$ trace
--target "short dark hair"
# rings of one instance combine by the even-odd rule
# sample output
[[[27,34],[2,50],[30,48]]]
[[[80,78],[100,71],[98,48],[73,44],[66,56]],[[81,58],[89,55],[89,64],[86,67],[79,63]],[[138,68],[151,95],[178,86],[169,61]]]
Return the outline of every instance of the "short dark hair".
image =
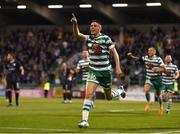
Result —
[[[157,49],[153,46],[149,46],[148,49],[151,48]]]
[[[94,19],[90,21],[90,25],[92,22],[95,22],[101,25],[102,25],[102,24],[101,20],[95,19]]]

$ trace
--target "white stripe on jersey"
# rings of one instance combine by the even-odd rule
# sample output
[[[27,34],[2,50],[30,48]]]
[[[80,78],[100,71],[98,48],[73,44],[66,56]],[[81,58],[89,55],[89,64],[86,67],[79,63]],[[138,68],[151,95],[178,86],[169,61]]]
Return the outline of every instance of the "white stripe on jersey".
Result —
[[[108,53],[110,52],[106,50],[102,50],[102,53]],[[94,53],[94,51],[90,50],[89,49],[89,53]]]
[[[107,55],[100,55],[102,56],[98,56],[98,60],[99,59],[103,59],[107,58]],[[91,59],[97,59],[97,57],[97,56],[91,56]]]
[[[113,45],[109,46],[109,49],[115,48],[115,44],[111,44]]]
[[[174,84],[175,80],[175,79],[172,75],[178,72],[178,70],[177,66],[171,63],[169,64],[165,64],[165,68],[171,72],[171,75],[168,75],[164,73],[162,75],[163,77],[162,78],[163,84],[167,85],[172,84]]]
[[[96,65],[100,65],[109,64],[111,62],[107,61],[103,61],[97,62],[99,61],[93,62],[95,61],[90,61],[90,66],[92,64]]]
[[[77,69],[82,71],[82,80],[87,80],[88,74],[88,70],[87,69],[89,66],[89,60],[82,59],[84,60],[80,60],[77,65]],[[86,68],[86,69],[85,70],[85,68]]]
[[[99,68],[95,68],[91,66],[88,66],[93,70],[98,71],[111,70],[111,65],[110,65],[106,67],[101,68],[103,67]]]

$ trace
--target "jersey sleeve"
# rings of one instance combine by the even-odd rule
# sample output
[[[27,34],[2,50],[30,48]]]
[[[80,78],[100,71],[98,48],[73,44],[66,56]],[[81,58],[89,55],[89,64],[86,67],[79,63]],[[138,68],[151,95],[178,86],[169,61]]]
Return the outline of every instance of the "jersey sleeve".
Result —
[[[160,66],[165,66],[163,61],[162,58],[159,57],[158,61]]]
[[[90,37],[90,35],[85,35],[86,39],[84,40],[87,41]]]
[[[139,58],[139,62],[144,62],[145,60],[145,56],[140,56]]]
[[[175,64],[175,73],[179,73],[177,72],[179,71],[177,66]]]
[[[145,56],[143,56],[139,58],[142,59],[143,62],[145,60]]]
[[[111,38],[107,36],[107,38],[106,43],[109,49],[111,49],[115,47],[115,43],[112,42]]]

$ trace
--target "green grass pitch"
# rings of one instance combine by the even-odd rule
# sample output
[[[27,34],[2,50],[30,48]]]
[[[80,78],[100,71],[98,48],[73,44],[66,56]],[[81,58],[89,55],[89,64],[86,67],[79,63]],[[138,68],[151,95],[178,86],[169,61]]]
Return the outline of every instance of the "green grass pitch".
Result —
[[[81,112],[83,99],[73,99],[73,104],[62,104],[62,99],[58,98],[51,99],[37,98],[21,98],[19,107],[14,106],[12,107],[7,107],[7,103],[4,98],[5,97],[0,97],[0,133],[180,133],[180,103],[173,103],[172,110],[170,114],[162,116],[158,115],[158,104],[154,103],[150,112],[146,113],[144,111],[145,102],[121,101],[115,100],[111,101],[101,100],[96,100],[95,105],[95,109],[90,112],[90,119],[89,117],[90,128],[83,129],[76,127],[81,118]]]

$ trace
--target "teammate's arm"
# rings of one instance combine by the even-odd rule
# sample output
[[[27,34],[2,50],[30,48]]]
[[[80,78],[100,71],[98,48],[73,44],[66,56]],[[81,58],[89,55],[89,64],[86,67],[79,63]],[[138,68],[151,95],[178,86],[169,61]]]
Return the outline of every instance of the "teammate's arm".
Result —
[[[171,72],[164,67],[166,66],[162,66],[158,67],[154,67],[151,69],[155,72],[160,72],[158,73],[164,72],[166,74],[170,74]]]
[[[73,69],[70,69],[69,72],[68,78],[66,78],[70,81],[72,81],[73,76],[75,73]]]
[[[5,78],[2,78],[1,82],[5,88],[7,86],[7,82]]]
[[[176,65],[176,70],[174,74],[172,76],[176,79],[178,79],[180,74],[178,69]]]
[[[164,63],[160,57],[159,61],[160,65],[159,67],[152,67],[152,70],[155,72],[160,73],[164,73],[168,75],[172,74],[171,73],[171,71],[167,69],[166,68],[164,64]]]
[[[176,79],[180,78],[179,77],[179,71],[178,71],[172,76]]]
[[[140,59],[140,57],[134,56],[130,51],[127,55],[128,57],[136,61],[139,61]]]
[[[115,47],[114,47],[110,49],[113,55],[116,67],[115,68],[117,76],[118,75],[122,75],[123,74],[120,66],[120,61],[119,56],[117,52]]]
[[[86,37],[84,34],[80,33],[78,25],[77,20],[74,14],[72,14],[71,23],[72,21],[73,27],[73,33],[79,40],[84,41],[85,41],[87,37]]]

